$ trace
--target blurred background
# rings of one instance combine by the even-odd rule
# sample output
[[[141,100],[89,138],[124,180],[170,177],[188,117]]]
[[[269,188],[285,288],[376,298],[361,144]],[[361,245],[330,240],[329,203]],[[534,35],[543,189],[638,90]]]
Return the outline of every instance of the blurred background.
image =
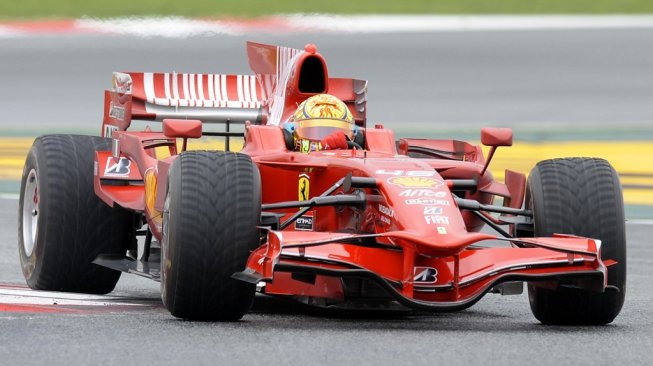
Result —
[[[368,122],[394,129],[398,137],[456,138],[478,142],[481,126],[512,127],[515,133],[515,146],[499,150],[491,167],[494,174],[501,179],[505,168],[527,172],[541,159],[569,156],[595,156],[607,158],[621,174],[629,219],[653,218],[653,2],[644,0],[609,1],[605,0],[408,0],[397,2],[332,0],[328,2],[286,1],[187,1],[115,0],[109,3],[78,0],[0,1],[0,132],[0,196],[16,197],[25,156],[35,136],[54,132],[100,134],[104,89],[109,88],[112,71],[140,71],[250,74],[245,53],[246,40],[302,48],[307,43],[315,43],[328,62],[330,76],[354,77],[369,80]]]

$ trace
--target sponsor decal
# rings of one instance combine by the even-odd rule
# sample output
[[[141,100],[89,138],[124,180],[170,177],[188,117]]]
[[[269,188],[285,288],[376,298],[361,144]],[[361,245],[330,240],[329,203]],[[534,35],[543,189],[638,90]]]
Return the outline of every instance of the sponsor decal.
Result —
[[[437,230],[438,234],[447,234],[447,231],[445,227],[437,227]]]
[[[426,206],[430,205],[445,206],[450,206],[450,202],[446,200],[435,199],[423,198],[418,198],[414,199],[409,199],[404,201],[408,205],[421,205]],[[445,193],[443,192],[436,192],[439,193]]]
[[[426,223],[428,224],[432,224],[449,225],[449,217],[447,216],[429,215],[425,215],[424,218]]]
[[[149,214],[149,215],[156,224],[161,225],[162,223],[163,217],[160,211],[156,210],[155,205],[157,190],[157,177],[156,168],[149,168],[145,173],[144,185],[145,197],[145,207]]]
[[[295,230],[309,231],[313,231],[313,227],[314,219],[312,216],[304,215],[305,216],[300,216],[295,222]]]
[[[440,207],[424,207],[423,215],[437,215],[442,214],[442,208]]]
[[[117,126],[109,125],[105,125],[104,128],[104,137],[111,138],[113,133],[113,132],[118,130],[118,128]]]
[[[310,142],[309,140],[303,139],[300,143],[300,151],[303,153],[308,153],[311,151]]]
[[[110,103],[109,116],[115,119],[122,121],[124,120],[125,113],[125,109],[124,107],[116,106],[111,101]]]
[[[379,205],[378,210],[383,214],[388,216],[389,217],[393,217],[394,215],[394,213],[392,209],[384,205],[380,204]]]
[[[390,184],[396,185],[402,188],[436,188],[445,184],[442,181],[434,178],[426,177],[409,177],[401,176],[399,177],[392,177],[387,180]]]
[[[413,278],[415,284],[432,284],[437,282],[437,276],[438,272],[436,268],[430,267],[414,267],[414,280]]]
[[[310,193],[310,177],[306,174],[300,174],[299,176],[298,187],[298,200],[300,201],[304,201],[309,199]]]
[[[117,93],[122,94],[132,94],[132,80],[130,75],[124,73],[114,72],[112,80],[112,90]]]
[[[387,225],[389,225],[391,224],[391,220],[387,216],[381,215],[379,216],[379,220],[383,223]]]
[[[300,139],[302,140],[297,140],[296,145],[299,151],[307,154],[314,151],[318,151],[322,150],[322,147],[320,143],[304,139]]]
[[[439,197],[444,193],[446,196],[446,192],[442,192],[435,191],[431,189],[407,189],[399,193],[400,198],[401,197]]]
[[[129,176],[130,170],[131,160],[125,157],[120,157],[116,162],[116,159],[112,157],[108,157],[104,173],[104,176],[117,176],[122,177]]]
[[[386,175],[401,176],[424,177],[430,177],[435,176],[435,171],[415,171],[393,170],[388,170],[380,169],[375,172],[378,175]]]

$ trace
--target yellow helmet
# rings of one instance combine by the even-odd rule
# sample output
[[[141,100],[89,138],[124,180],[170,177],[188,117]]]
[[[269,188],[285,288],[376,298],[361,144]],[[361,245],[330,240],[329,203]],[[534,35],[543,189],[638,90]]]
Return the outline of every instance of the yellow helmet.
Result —
[[[328,94],[319,94],[310,97],[301,103],[291,119],[295,124],[295,130],[296,138],[300,140],[320,141],[329,135],[337,131],[342,131],[349,139],[353,139],[355,128],[353,117],[345,103],[336,97]]]

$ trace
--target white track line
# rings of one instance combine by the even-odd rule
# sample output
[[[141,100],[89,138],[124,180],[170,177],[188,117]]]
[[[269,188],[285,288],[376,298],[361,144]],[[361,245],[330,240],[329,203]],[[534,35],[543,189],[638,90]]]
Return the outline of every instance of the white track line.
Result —
[[[76,27],[82,30],[93,32],[135,36],[140,37],[155,37],[184,38],[193,36],[212,35],[233,35],[241,33],[234,30],[231,26],[218,22],[210,22],[199,20],[180,17],[130,17],[126,18],[100,19],[87,18],[76,20]]]
[[[5,193],[0,193],[0,199],[13,200],[18,200],[19,198],[19,194]]]
[[[489,15],[485,16],[471,15],[352,15],[346,16],[322,14],[290,14],[245,20],[233,19],[198,19],[179,17],[151,17],[87,18],[72,20],[66,29],[57,28],[53,34],[109,34],[139,37],[158,37],[181,38],[211,35],[237,35],[257,33],[385,33],[430,32],[496,31],[547,30],[610,29],[653,29],[653,15]],[[28,22],[23,24],[0,23],[0,38],[11,38],[50,35],[47,23],[41,24]]]
[[[14,38],[20,36],[20,33],[11,28],[12,27],[4,26],[0,25],[0,38]]]
[[[588,15],[572,16],[519,16],[507,15],[485,16],[448,16],[426,15],[402,15],[380,16],[371,15],[349,16],[321,15],[293,15],[288,17],[290,23],[299,28],[303,27],[307,30],[317,30],[329,32],[376,33],[391,32],[395,33],[410,32],[465,31],[495,31],[528,30],[590,29],[641,28],[653,28],[653,16],[592,16]]]
[[[626,222],[627,224],[638,225],[653,225],[653,220],[649,219],[633,219],[631,220],[627,219]]]
[[[53,292],[18,289],[0,288],[0,303],[8,304],[31,305],[55,305],[78,306],[145,306],[145,304],[132,303],[128,302],[120,302],[115,300],[122,300],[118,297],[78,294]]]

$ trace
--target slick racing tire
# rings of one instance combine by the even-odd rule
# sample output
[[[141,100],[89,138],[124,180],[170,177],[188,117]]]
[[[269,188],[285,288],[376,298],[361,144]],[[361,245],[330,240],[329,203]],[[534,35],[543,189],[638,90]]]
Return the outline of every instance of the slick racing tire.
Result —
[[[174,317],[195,320],[218,321],[232,321],[240,319],[250,308],[254,298],[255,286],[232,278],[232,274],[244,270],[251,251],[260,246],[259,231],[261,204],[261,183],[258,169],[247,155],[227,152],[189,151],[179,155],[169,171],[167,193],[164,207],[162,251],[162,275],[161,286],[163,303]]]
[[[112,208],[99,199],[94,192],[94,158],[96,150],[110,150],[110,140],[89,136],[65,135],[47,135],[36,138],[28,154],[22,176],[18,216],[19,255],[23,273],[29,288],[41,290],[105,294],[113,290],[121,273],[92,263],[99,254],[124,254],[127,247],[133,240],[133,214],[117,206]]]
[[[532,170],[528,180],[526,198],[527,209],[533,210],[534,220],[534,236],[551,236],[555,233],[570,234],[602,240],[601,254],[603,260],[613,260],[617,263],[608,267],[608,285],[613,287],[602,293],[561,286],[554,290],[533,283],[528,286],[530,307],[535,317],[544,324],[571,325],[601,325],[609,323],[618,315],[623,305],[626,288],[626,245],[624,211],[621,185],[617,173],[607,161],[594,158],[567,158],[542,161]]]

